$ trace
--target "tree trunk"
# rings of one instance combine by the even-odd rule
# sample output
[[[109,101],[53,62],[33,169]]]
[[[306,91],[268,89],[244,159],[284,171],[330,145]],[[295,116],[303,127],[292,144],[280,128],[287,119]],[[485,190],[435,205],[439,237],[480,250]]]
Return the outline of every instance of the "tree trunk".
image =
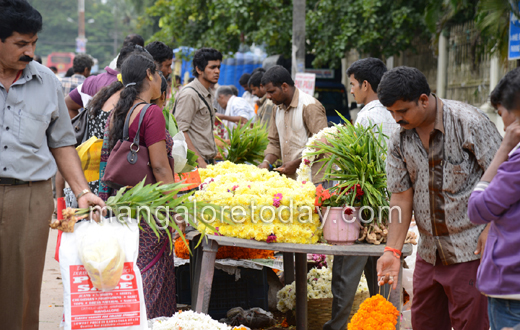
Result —
[[[293,0],[293,22],[292,45],[292,73],[293,79],[297,72],[305,72],[305,32],[306,4],[306,0]]]

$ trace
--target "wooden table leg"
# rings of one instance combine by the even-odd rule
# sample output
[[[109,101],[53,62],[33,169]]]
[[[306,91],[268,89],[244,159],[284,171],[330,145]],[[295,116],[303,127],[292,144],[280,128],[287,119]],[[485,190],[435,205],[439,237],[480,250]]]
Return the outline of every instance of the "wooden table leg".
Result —
[[[403,269],[403,265],[404,259],[405,258],[401,257],[401,263],[398,278],[397,286],[396,290],[391,291],[389,300],[397,309],[400,313],[402,310],[402,305],[403,299],[402,294],[403,290],[402,285]],[[396,326],[396,330],[400,330],[400,316],[399,314]]]
[[[295,253],[296,268],[296,330],[308,330],[307,313],[307,253]]]
[[[193,286],[196,293],[195,303],[192,302],[192,307],[196,312],[208,314],[210,300],[216,254],[218,250],[218,243],[213,240],[204,240],[202,243],[202,259],[195,275],[196,277],[196,285]]]
[[[288,252],[283,252],[283,256],[284,278],[284,284],[287,285],[291,284],[295,280],[294,261],[294,253]],[[290,311],[286,312],[286,318],[289,325],[295,325],[296,323],[295,316],[293,311]]]

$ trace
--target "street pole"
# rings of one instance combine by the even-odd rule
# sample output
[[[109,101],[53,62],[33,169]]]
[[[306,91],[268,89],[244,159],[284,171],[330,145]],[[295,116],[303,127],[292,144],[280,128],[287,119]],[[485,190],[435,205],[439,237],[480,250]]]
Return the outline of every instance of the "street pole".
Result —
[[[442,98],[445,98],[447,93],[447,81],[448,59],[448,39],[445,35],[443,30],[439,36],[438,53],[439,53],[438,57],[437,80],[437,95]]]
[[[293,18],[292,51],[292,77],[294,78],[297,73],[301,72],[305,72],[305,32],[306,4],[306,0],[293,0]]]
[[[78,0],[78,37],[76,41],[76,52],[79,53],[86,53],[86,44],[87,40],[85,36],[85,4],[84,0]]]

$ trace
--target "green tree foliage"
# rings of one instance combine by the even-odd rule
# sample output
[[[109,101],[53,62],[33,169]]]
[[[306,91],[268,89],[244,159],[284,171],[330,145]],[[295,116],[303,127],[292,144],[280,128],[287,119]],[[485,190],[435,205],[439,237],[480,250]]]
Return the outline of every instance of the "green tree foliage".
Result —
[[[127,0],[85,0],[85,32],[87,40],[87,53],[98,59],[101,70],[112,60],[119,50],[126,35],[135,30],[138,13],[134,11],[131,3]],[[78,35],[78,5],[77,1],[47,0],[28,0],[40,12],[43,18],[43,29],[40,33],[36,53],[43,57],[52,52],[76,52],[76,39]],[[67,18],[71,18],[72,22],[68,22]],[[87,23],[93,18],[93,23]]]
[[[350,0],[346,1],[328,0],[317,1],[312,10],[307,13],[307,34],[310,41],[312,51],[316,56],[314,64],[319,66],[336,58],[342,58],[346,50],[355,49],[365,55],[377,57],[388,57],[410,48],[413,39],[419,36],[424,36],[425,29],[422,17],[422,8],[424,8],[424,1],[420,0]]]
[[[191,1],[179,0],[159,0],[147,12],[150,17],[160,17],[159,23],[160,31],[154,35],[152,39],[164,41],[174,47],[181,46],[189,46],[197,48],[205,46],[210,46],[218,49],[223,53],[236,52],[242,42],[249,44],[265,44],[269,53],[283,53],[287,55],[291,53],[290,49],[292,21],[292,2],[287,0],[195,0]]]
[[[189,46],[193,47],[212,46],[226,53],[236,52],[242,43],[250,44],[254,43],[266,45],[267,54],[283,54],[290,57],[291,51],[292,23],[292,1],[284,0],[194,0],[189,2],[182,0],[158,0],[154,6],[148,10],[148,15],[160,17],[160,30],[153,38],[167,41],[173,46]],[[319,65],[331,62],[338,63],[337,59],[342,57],[346,50],[357,49],[364,54],[375,56],[390,56],[409,48],[411,41],[424,30],[421,7],[425,0],[307,0],[306,32],[308,52],[316,54],[315,64]]]

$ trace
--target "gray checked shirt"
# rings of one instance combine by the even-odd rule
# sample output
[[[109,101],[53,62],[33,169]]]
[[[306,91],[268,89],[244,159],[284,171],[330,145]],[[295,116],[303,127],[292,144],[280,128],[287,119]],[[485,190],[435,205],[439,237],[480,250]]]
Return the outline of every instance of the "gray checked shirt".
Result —
[[[468,104],[450,100],[442,100],[443,104],[442,108],[439,103],[434,128],[431,134],[428,151],[423,146],[421,140],[415,129],[409,130],[402,129],[394,134],[389,141],[387,160],[387,178],[388,190],[393,193],[399,193],[413,187],[413,206],[414,214],[420,233],[421,238],[418,248],[419,255],[427,262],[434,265],[437,251],[444,265],[460,263],[478,259],[481,257],[474,254],[479,236],[484,229],[484,225],[475,225],[470,222],[467,212],[468,201],[472,191],[490,164],[501,143],[501,137],[495,126],[483,112]]]
[[[74,145],[76,141],[67,108],[65,103],[61,84],[51,70],[33,61],[26,66],[17,82],[11,85],[8,93],[0,82],[0,177],[13,178],[26,181],[38,181],[47,180],[55,174],[57,169],[56,163],[49,149]]]

